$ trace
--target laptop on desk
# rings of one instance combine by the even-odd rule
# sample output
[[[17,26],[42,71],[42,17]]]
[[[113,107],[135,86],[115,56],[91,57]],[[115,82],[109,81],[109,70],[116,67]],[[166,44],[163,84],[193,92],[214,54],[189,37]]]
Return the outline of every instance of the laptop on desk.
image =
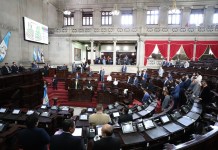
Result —
[[[149,130],[150,129],[155,128],[155,126],[152,120],[148,119],[150,120],[145,120],[147,119],[143,120],[143,125],[144,123],[145,130]]]
[[[123,122],[125,123],[121,123],[121,126],[123,134],[132,133],[132,132],[136,132],[135,128],[133,127],[133,123],[131,122]]]
[[[132,114],[133,120],[139,119],[141,116],[140,116],[136,113],[134,113]]]
[[[145,110],[141,110],[143,111],[139,111],[138,114],[142,116],[146,116],[149,112]]]
[[[155,139],[161,138],[162,137],[170,135],[166,132],[168,131],[164,131],[166,130],[162,127],[158,127],[145,131],[148,136],[152,139],[154,140]]]
[[[121,137],[125,145],[133,144],[138,143],[145,142],[145,140],[143,136],[139,133],[137,132],[133,132],[135,133],[124,134],[120,134]]]
[[[13,115],[17,115],[20,114],[21,110],[19,109],[14,109],[12,112]]]
[[[202,113],[202,109],[197,107],[192,107],[191,112],[194,112],[200,114]]]
[[[161,115],[160,119],[162,123],[162,124],[166,124],[171,122],[168,116],[166,115],[162,116]]]
[[[87,114],[83,114],[79,116],[79,120],[83,121],[87,121],[88,119],[88,115]]]
[[[179,125],[172,122],[164,125],[163,124],[163,128],[167,130],[168,132],[173,133],[178,132],[176,131],[184,130],[182,129],[184,128]]]

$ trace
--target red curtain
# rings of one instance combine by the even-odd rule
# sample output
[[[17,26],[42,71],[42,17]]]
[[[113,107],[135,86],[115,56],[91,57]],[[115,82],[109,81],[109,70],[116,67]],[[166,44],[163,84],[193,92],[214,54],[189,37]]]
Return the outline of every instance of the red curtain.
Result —
[[[171,41],[170,44],[170,56],[169,60],[171,60],[176,54],[180,48],[181,46],[180,42],[175,41]]]
[[[151,55],[154,50],[156,44],[155,41],[147,41],[143,42],[145,43],[145,52],[144,63],[145,67],[147,64],[147,60],[150,55]]]
[[[211,50],[213,53],[216,59],[217,57],[218,59],[218,41],[210,41],[210,44],[209,42]]]
[[[167,59],[167,55],[168,45],[168,41],[157,41],[157,45],[160,52],[162,56],[166,59]]]
[[[196,44],[196,50],[195,61],[198,61],[200,57],[204,54],[208,46],[208,42],[206,41],[197,41]]]
[[[194,46],[194,41],[182,41],[182,45],[185,52],[187,56],[190,60],[193,60]]]

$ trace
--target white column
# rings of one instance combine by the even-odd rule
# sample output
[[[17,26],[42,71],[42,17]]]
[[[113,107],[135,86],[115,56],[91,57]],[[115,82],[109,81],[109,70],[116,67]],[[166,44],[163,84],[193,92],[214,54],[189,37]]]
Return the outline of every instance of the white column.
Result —
[[[93,53],[94,45],[94,41],[93,40],[89,41],[91,42],[91,53],[90,57],[91,61],[91,65],[93,65],[94,64],[93,59]]]
[[[101,11],[100,13],[101,8],[95,8],[93,12],[93,27],[95,28],[99,28],[101,25]]]
[[[143,67],[144,65],[144,60],[145,54],[144,43],[142,39],[140,37],[139,39],[139,59],[140,57],[139,62],[139,67]]]
[[[74,25],[76,29],[77,28],[78,28],[82,26],[82,14],[80,9],[76,9],[74,15],[74,20],[76,20]]]
[[[167,54],[167,60],[169,63],[170,57],[170,40],[168,41]]]
[[[116,42],[118,41],[114,40],[113,43],[113,65],[116,65]]]
[[[195,40],[193,52],[193,61],[195,61],[196,57],[195,58],[196,54],[196,40]]]

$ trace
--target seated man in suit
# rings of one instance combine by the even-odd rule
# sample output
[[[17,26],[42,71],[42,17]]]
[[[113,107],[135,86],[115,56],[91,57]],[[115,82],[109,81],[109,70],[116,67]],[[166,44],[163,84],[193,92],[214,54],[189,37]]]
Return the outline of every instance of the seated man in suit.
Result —
[[[11,74],[12,70],[11,69],[8,65],[8,63],[4,63],[6,64],[2,67],[2,74],[5,75]]]
[[[127,107],[125,107],[122,109],[122,113],[118,118],[118,123],[121,124],[123,122],[133,121],[133,119],[132,114],[128,114],[129,110]]]
[[[12,73],[18,73],[19,71],[19,69],[17,65],[16,66],[16,62],[13,62],[11,67]]]
[[[108,114],[104,114],[103,111],[103,106],[102,104],[98,104],[96,107],[96,113],[90,115],[89,118],[89,123],[92,125],[103,125],[111,122],[111,119],[109,115]]]
[[[90,80],[89,80],[86,86],[86,88],[92,91],[93,89],[93,87]]]
[[[120,150],[121,146],[120,139],[119,139],[116,137],[112,136],[113,134],[113,127],[111,125],[107,124],[103,125],[101,132],[102,130],[102,137],[101,139],[94,142],[93,145],[93,150]]]
[[[83,141],[80,137],[76,137],[72,135],[75,129],[75,125],[73,120],[71,119],[65,119],[63,122],[63,133],[59,134],[60,135],[55,135],[51,137],[50,146],[50,150],[74,150],[72,149],[79,150],[85,150],[84,142]]]
[[[136,75],[133,81],[133,86],[134,84],[137,88],[138,86],[138,79]]]
[[[21,64],[19,66],[19,72],[24,72],[26,70],[24,66]]]
[[[75,78],[76,79],[80,79],[80,77],[78,73],[76,73]]]
[[[36,62],[34,60],[31,65],[32,65],[31,68],[34,72],[36,70],[39,68]]]
[[[91,77],[92,77],[93,73],[91,67],[88,72],[88,76]]]
[[[132,79],[129,75],[127,81],[128,84],[132,84]]]
[[[27,128],[22,130],[19,132],[18,133],[18,143],[22,148],[24,150],[47,150],[47,145],[48,145],[50,140],[50,136],[48,134],[43,128],[39,128],[37,127],[38,123],[38,115],[35,113],[34,113],[30,115],[26,118],[26,124]]]

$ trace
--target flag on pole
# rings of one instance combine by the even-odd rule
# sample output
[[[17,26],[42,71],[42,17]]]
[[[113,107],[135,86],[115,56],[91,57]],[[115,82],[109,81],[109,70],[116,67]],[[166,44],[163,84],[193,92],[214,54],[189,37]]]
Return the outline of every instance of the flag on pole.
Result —
[[[40,62],[41,62],[41,53],[39,48],[38,47],[37,56],[37,61]]]
[[[45,83],[44,87],[44,91],[43,100],[43,105],[46,105],[47,107],[51,106],[49,104],[49,100],[47,92],[47,87]]]
[[[0,45],[0,61],[1,63],[4,59],[6,55],[6,52],[8,48],[9,41],[11,34],[11,32],[8,32],[5,36],[3,40]]]
[[[33,59],[36,63],[37,59],[36,48],[34,46],[33,57]]]

